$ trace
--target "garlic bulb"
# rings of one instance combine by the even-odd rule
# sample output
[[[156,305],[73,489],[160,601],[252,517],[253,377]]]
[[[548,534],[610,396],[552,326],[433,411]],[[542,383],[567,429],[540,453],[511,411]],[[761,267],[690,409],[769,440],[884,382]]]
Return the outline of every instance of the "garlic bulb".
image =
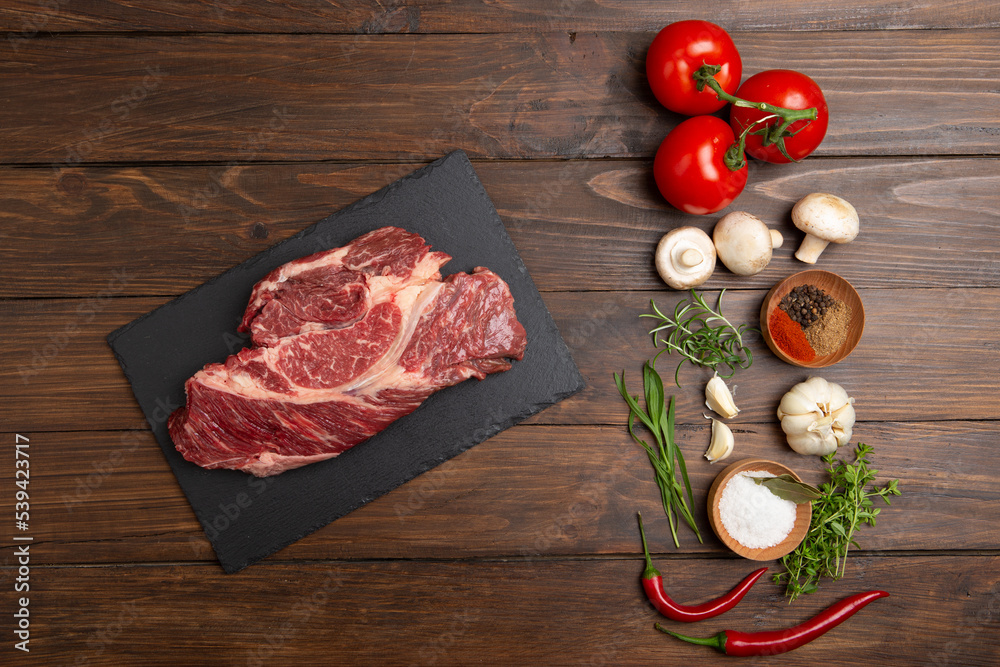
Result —
[[[801,454],[822,456],[830,453],[849,442],[856,417],[852,399],[841,386],[819,377],[811,377],[796,385],[782,397],[777,412],[783,430],[792,449]]]
[[[730,455],[734,448],[734,437],[732,431],[727,425],[716,419],[712,419],[712,436],[710,445],[705,454],[705,458],[711,463],[724,459]]]
[[[706,406],[727,419],[735,417],[740,411],[736,406],[731,392],[723,380],[716,374],[708,383],[705,390],[706,400]]]

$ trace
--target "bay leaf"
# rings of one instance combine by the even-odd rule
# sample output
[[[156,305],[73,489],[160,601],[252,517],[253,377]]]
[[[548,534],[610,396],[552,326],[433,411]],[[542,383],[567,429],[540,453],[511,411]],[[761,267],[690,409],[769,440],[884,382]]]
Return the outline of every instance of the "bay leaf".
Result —
[[[758,485],[762,485],[769,489],[772,493],[780,498],[799,504],[805,503],[822,497],[820,490],[797,480],[789,474],[783,474],[777,476],[752,478]]]

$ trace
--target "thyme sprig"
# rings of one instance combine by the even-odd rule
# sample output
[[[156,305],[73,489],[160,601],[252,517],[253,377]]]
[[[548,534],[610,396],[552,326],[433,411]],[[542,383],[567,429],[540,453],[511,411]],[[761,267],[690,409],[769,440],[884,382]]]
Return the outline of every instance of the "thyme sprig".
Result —
[[[682,357],[674,373],[675,384],[680,388],[679,373],[685,361],[710,368],[725,378],[732,377],[737,368],[749,368],[753,362],[752,352],[743,340],[743,335],[751,331],[759,331],[745,323],[735,327],[722,313],[722,299],[726,289],[721,290],[714,310],[705,300],[704,296],[691,289],[690,298],[677,303],[672,316],[664,314],[651,299],[652,313],[645,313],[639,316],[659,319],[659,324],[649,332],[654,338],[654,345],[659,347],[661,343],[665,346],[653,359],[653,366],[663,352],[676,352]],[[718,371],[720,366],[728,366],[728,373]]]
[[[665,402],[662,380],[650,363],[646,362],[643,369],[644,390],[646,409],[642,409],[638,403],[638,397],[631,396],[626,388],[623,371],[622,375],[614,374],[614,378],[619,391],[629,406],[628,432],[633,439],[644,448],[653,467],[656,481],[661,493],[661,500],[668,521],[675,546],[679,547],[677,528],[681,519],[693,530],[699,541],[703,541],[690,509],[694,505],[692,489],[683,455],[675,440],[674,427],[675,415],[673,395]],[[637,435],[634,427],[637,418],[653,436],[656,447],[651,446]],[[676,478],[680,471],[681,481]]]
[[[874,480],[878,471],[870,468],[868,456],[874,449],[870,446],[860,442],[855,449],[855,460],[853,464],[835,460],[835,452],[822,457],[831,481],[820,486],[822,497],[813,501],[811,526],[803,541],[796,550],[780,559],[786,571],[774,575],[774,582],[786,584],[786,594],[792,602],[801,594],[816,592],[821,578],[826,577],[837,580],[844,576],[849,545],[859,546],[853,536],[862,524],[875,525],[880,509],[874,507],[873,499],[880,498],[888,505],[892,495],[900,495],[898,480],[892,480],[882,487],[864,488]]]

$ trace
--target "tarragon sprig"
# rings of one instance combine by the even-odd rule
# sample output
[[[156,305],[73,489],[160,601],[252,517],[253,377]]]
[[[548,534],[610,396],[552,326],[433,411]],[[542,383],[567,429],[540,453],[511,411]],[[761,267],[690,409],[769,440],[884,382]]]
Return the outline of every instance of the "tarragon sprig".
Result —
[[[699,541],[703,541],[690,509],[694,504],[692,490],[683,454],[675,439],[674,424],[675,420],[674,397],[665,398],[662,380],[650,363],[646,362],[643,369],[644,390],[646,409],[641,408],[636,397],[631,396],[626,388],[623,371],[621,376],[614,374],[614,378],[619,391],[629,406],[628,432],[633,439],[644,448],[653,467],[656,481],[661,493],[661,500],[668,521],[675,546],[679,547],[677,528],[680,518],[693,530]],[[637,418],[655,439],[655,446],[650,445],[636,434],[634,426]],[[676,479],[679,471],[681,480]]]
[[[753,362],[752,352],[743,340],[743,335],[751,331],[759,331],[745,323],[735,327],[722,313],[722,299],[726,289],[720,291],[715,309],[708,305],[703,296],[692,289],[690,299],[679,301],[671,316],[664,314],[651,299],[652,313],[646,313],[639,316],[657,319],[660,323],[648,333],[654,335],[654,345],[664,344],[664,348],[653,359],[654,365],[662,352],[677,352],[682,358],[675,371],[675,384],[680,388],[679,371],[685,361],[710,368],[725,378],[732,377],[737,368],[749,368]],[[721,366],[729,367],[728,373],[718,371]]]

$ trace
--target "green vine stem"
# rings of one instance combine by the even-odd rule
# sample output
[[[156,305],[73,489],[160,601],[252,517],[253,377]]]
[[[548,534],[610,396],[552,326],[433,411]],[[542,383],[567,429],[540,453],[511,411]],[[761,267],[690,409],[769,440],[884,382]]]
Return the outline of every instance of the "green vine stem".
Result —
[[[746,136],[755,125],[780,117],[781,122],[767,127],[762,131],[762,143],[765,147],[775,143],[788,158],[784,150],[783,137],[788,136],[788,129],[793,123],[803,120],[810,122],[818,118],[818,109],[814,107],[802,110],[791,109],[777,106],[762,102],[754,102],[737,97],[724,91],[719,83],[714,77],[721,70],[721,66],[705,63],[692,75],[697,89],[701,91],[707,86],[715,92],[718,98],[738,107],[757,109],[770,115],[757,121],[743,130],[736,143],[728,149],[724,159],[726,166],[733,171],[741,170],[745,164],[744,149]]]

